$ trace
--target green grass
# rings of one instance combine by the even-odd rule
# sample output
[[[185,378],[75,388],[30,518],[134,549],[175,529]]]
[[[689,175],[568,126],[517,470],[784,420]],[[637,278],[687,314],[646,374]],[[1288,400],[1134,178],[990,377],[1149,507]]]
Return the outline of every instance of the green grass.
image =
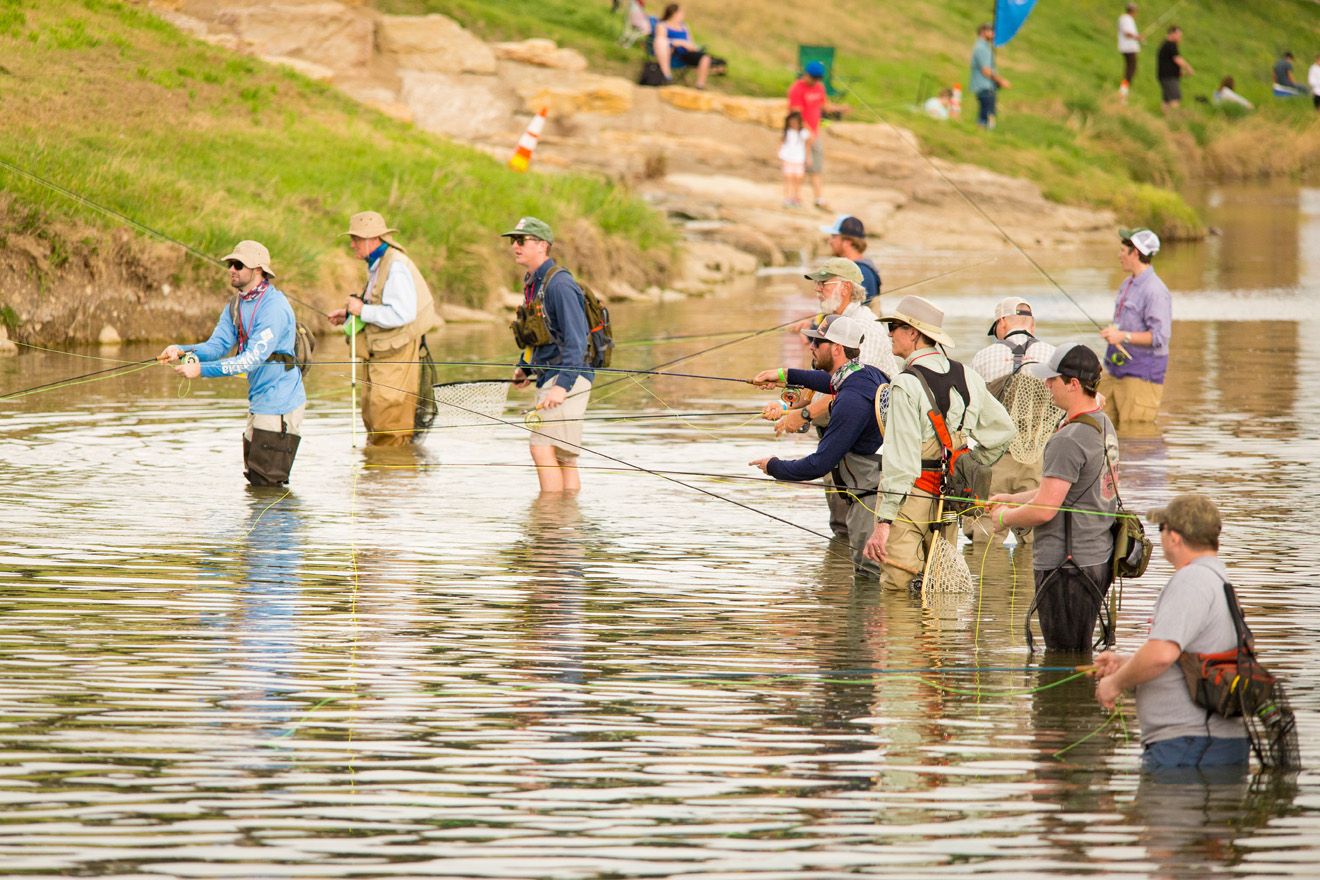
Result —
[[[1286,47],[1293,49],[1302,80],[1320,31],[1320,5],[1309,0],[1172,0],[1145,3],[1137,22],[1143,31],[1172,7],[1171,14],[1147,36],[1129,106],[1118,106],[1117,89],[1122,65],[1115,46],[1117,0],[1041,0],[1017,38],[998,52],[999,69],[1014,87],[1001,93],[999,128],[992,136],[974,130],[975,96],[964,94],[964,121],[940,124],[915,112],[914,102],[924,81],[928,90],[960,82],[965,86],[976,24],[990,16],[992,0],[685,0],[689,25],[698,41],[730,60],[730,76],[714,81],[714,88],[750,95],[782,95],[795,76],[798,44],[836,45],[837,69],[856,93],[845,100],[867,105],[883,117],[918,132],[934,154],[1035,180],[1050,198],[1123,211],[1124,219],[1178,233],[1200,226],[1194,211],[1171,191],[1200,172],[1201,151],[1227,140],[1249,145],[1246,128],[1260,133],[1259,142],[1290,145],[1294,155],[1270,160],[1270,172],[1301,172],[1320,161],[1306,139],[1320,140],[1320,127],[1307,100],[1278,101],[1270,96],[1270,65]],[[546,36],[585,53],[594,67],[634,77],[640,64],[642,49],[624,50],[615,44],[622,16],[611,14],[606,0],[372,0],[379,10],[407,14],[441,12],[456,18],[489,40]],[[1183,113],[1167,120],[1160,115],[1154,56],[1169,22],[1184,27],[1183,53],[1198,75],[1186,81]],[[1259,106],[1248,114],[1195,102],[1195,95],[1209,96],[1222,76],[1233,74],[1240,92]],[[1239,173],[1254,166],[1254,156],[1227,163]],[[851,115],[857,121],[874,121],[866,106]]]
[[[596,178],[571,175],[518,175],[493,158],[420,131],[353,102],[299,75],[199,43],[139,8],[102,0],[0,0],[0,84],[7,121],[0,129],[0,158],[213,255],[221,255],[240,238],[255,238],[269,245],[280,277],[302,290],[331,276],[326,256],[345,247],[340,234],[352,213],[372,208],[386,215],[442,299],[483,305],[490,290],[519,276],[496,236],[521,214],[537,214],[555,225],[586,217],[643,265],[663,266],[671,257],[673,234],[661,218],[620,186]],[[104,229],[120,223],[0,169],[12,214],[28,225],[68,216]],[[209,277],[215,269],[199,264],[196,277]]]

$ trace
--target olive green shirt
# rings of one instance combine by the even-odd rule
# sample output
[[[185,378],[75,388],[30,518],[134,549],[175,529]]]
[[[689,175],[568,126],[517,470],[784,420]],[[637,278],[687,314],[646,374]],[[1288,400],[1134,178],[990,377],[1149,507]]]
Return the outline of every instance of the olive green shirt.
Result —
[[[883,450],[883,463],[877,512],[877,519],[892,521],[920,474],[923,444],[936,438],[934,427],[927,415],[931,406],[921,382],[914,374],[901,372],[891,381],[890,398]],[[1004,453],[1017,431],[1008,411],[987,391],[984,380],[969,367],[965,373],[971,401],[963,401],[956,390],[950,392],[950,409],[945,419],[951,430],[962,421],[962,432],[976,442],[970,454],[981,464],[993,464]],[[934,347],[914,351],[904,362],[904,368],[918,360],[919,365],[937,372],[949,372],[949,360]]]

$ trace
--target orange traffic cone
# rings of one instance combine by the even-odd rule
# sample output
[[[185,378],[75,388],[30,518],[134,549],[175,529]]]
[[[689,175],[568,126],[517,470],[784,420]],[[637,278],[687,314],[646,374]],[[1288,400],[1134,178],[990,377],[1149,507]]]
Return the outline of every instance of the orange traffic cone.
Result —
[[[960,83],[955,83],[952,89],[951,109],[950,116],[955,119],[960,119],[962,100],[962,91]]]
[[[533,119],[518,142],[515,152],[509,162],[509,168],[521,172],[525,172],[529,165],[532,154],[536,147],[545,124],[547,113],[547,108],[543,107]]]

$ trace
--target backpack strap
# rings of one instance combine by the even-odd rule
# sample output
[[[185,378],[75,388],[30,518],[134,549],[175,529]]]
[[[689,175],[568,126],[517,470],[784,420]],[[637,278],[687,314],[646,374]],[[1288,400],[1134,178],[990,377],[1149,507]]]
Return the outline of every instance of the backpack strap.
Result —
[[[1016,375],[1022,368],[1025,356],[1029,348],[1040,340],[1023,330],[1017,330],[1007,334],[1005,338],[997,341],[1011,349],[1013,356],[1013,367],[1010,375]],[[1026,341],[1020,344],[1015,344],[1008,341],[1007,335],[1026,335]]]

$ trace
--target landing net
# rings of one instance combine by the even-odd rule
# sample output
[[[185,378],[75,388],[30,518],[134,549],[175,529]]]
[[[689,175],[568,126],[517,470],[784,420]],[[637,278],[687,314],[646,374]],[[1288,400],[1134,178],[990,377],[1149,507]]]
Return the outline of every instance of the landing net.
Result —
[[[1010,443],[1008,451],[1012,458],[1022,464],[1031,464],[1041,460],[1046,442],[1052,436],[1064,412],[1054,405],[1050,394],[1044,382],[1023,370],[1011,377],[1004,389],[1002,400],[1016,427],[1016,435]]]
[[[1243,715],[1253,747],[1264,768],[1282,770],[1300,770],[1301,766],[1294,715],[1282,684],[1276,680],[1272,684],[1268,699],[1263,701],[1263,705],[1254,705],[1243,687]]]
[[[435,406],[435,413],[432,430],[446,430],[446,436],[467,440],[480,440],[488,438],[500,423],[510,386],[509,380],[501,379],[438,384],[433,386]]]
[[[888,382],[878,387],[875,397],[875,412],[882,438],[885,436],[886,426],[890,401],[890,392],[891,386]]]
[[[922,585],[924,594],[964,593],[973,591],[973,583],[971,573],[962,553],[960,553],[955,545],[945,538],[946,527],[937,529],[932,540]]]

